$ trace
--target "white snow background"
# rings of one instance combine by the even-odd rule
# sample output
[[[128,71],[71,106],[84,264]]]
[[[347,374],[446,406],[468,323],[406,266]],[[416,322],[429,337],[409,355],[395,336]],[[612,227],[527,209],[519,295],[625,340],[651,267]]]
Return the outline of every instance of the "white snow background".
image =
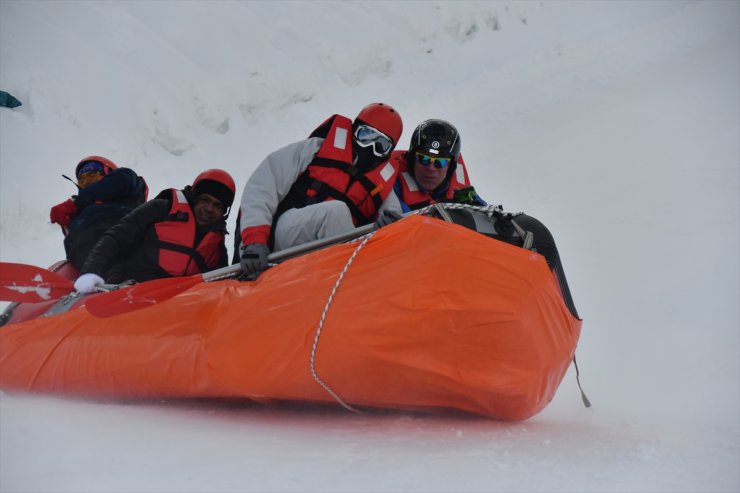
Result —
[[[48,220],[49,208],[75,192],[63,178],[84,155],[101,154],[144,175],[153,194],[163,188],[185,186],[204,168],[222,167],[234,174],[239,191],[254,168],[271,151],[303,138],[333,112],[353,117],[367,102],[384,101],[400,110],[405,126],[400,148],[406,148],[413,128],[425,118],[444,118],[457,125],[473,183],[484,198],[511,211],[523,210],[544,222],[555,236],[578,310],[585,322],[577,353],[582,384],[594,407],[584,409],[572,367],[550,406],[526,422],[508,423],[474,417],[385,412],[356,415],[339,408],[163,401],[147,402],[89,401],[37,395],[0,394],[0,492],[440,491],[565,492],[736,492],[740,490],[739,250],[740,246],[740,3],[736,1],[446,2],[0,1],[0,87],[24,102],[17,109],[0,108],[0,260],[47,266],[64,257],[61,231]]]

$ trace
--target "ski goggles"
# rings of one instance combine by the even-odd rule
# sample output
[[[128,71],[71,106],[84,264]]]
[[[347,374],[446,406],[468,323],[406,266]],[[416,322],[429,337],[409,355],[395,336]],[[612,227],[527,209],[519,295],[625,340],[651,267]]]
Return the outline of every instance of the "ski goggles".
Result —
[[[447,167],[450,163],[452,159],[449,157],[433,157],[419,152],[415,152],[416,161],[423,166],[427,167],[431,165],[438,169],[442,169]]]
[[[88,161],[79,170],[77,174],[77,184],[80,189],[86,188],[87,186],[100,180],[104,175],[104,167],[102,163],[95,161]]]
[[[378,157],[386,157],[393,147],[393,140],[385,134],[370,126],[363,124],[357,126],[354,134],[354,138],[358,145],[364,148],[372,146],[373,154]]]
[[[77,180],[77,184],[80,189],[86,188],[88,186],[100,180],[105,175],[101,172],[92,171],[84,173],[80,173]]]
[[[85,174],[90,173],[97,173],[104,174],[104,165],[97,161],[86,161],[80,168],[77,173],[78,178]]]

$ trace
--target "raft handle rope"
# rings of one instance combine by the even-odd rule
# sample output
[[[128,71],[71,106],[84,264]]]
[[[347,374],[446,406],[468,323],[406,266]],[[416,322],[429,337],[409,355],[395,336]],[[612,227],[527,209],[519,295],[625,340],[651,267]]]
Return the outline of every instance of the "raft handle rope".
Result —
[[[517,232],[523,240],[522,248],[528,250],[532,250],[532,246],[534,241],[534,236],[532,232],[524,230],[517,222],[512,219],[511,222]]]
[[[451,216],[448,214],[446,209],[443,204],[439,203],[430,206],[430,208],[435,210],[445,222],[452,223],[454,222]]]
[[[325,322],[326,316],[336,293],[345,275],[359,252],[376,232],[370,232],[362,241],[352,253],[337,279],[329,296],[322,312],[313,343],[310,358],[310,370],[314,380],[336,400],[340,404],[348,410],[360,414],[363,412],[346,403],[330,386],[319,377],[315,367],[316,352],[320,336]]]

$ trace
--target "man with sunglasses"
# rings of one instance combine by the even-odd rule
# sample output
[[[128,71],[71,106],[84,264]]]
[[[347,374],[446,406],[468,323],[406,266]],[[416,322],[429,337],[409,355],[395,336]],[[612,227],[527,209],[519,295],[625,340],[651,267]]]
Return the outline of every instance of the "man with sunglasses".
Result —
[[[392,192],[398,169],[389,159],[402,133],[402,119],[395,109],[385,103],[373,103],[362,109],[354,120],[338,114],[333,115],[312,132],[308,139],[289,145],[270,154],[256,169],[244,187],[235,241],[235,262],[239,261],[245,274],[255,276],[267,267],[267,257],[271,250],[280,250],[317,239],[332,236],[372,222],[384,225],[400,217],[400,204]]]
[[[393,188],[401,203],[403,211],[415,210],[439,202],[454,202],[475,205],[486,205],[485,201],[480,197],[470,185],[466,168],[460,151],[461,141],[457,129],[447,121],[436,119],[431,119],[423,122],[417,126],[413,133],[408,151],[394,151],[392,157],[399,169],[399,176]]]
[[[77,164],[75,174],[78,193],[71,198],[50,208],[50,221],[60,225],[65,236],[64,245],[67,258],[77,269],[81,268],[85,260],[97,241],[107,229],[136,207],[146,201],[148,189],[145,180],[129,168],[118,167],[110,160],[101,156],[87,156]]]

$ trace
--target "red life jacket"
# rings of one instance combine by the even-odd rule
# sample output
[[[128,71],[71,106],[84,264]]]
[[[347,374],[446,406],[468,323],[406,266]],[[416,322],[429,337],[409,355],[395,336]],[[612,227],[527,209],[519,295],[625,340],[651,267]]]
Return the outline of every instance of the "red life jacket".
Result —
[[[426,191],[422,189],[408,170],[408,163],[406,157],[406,151],[393,151],[391,159],[399,169],[400,200],[409,206],[412,211],[439,202],[452,201],[455,191],[470,186],[469,178],[461,153],[458,158],[456,168],[452,174],[448,179],[449,185],[443,195],[433,197],[431,192]]]
[[[209,271],[219,267],[222,251],[221,246],[224,241],[224,231],[210,231],[206,233],[198,245],[195,245],[196,237],[196,223],[193,211],[182,190],[172,189],[172,205],[167,219],[155,224],[155,228],[158,239],[158,262],[160,267],[171,276],[186,276]]]
[[[376,219],[378,209],[392,191],[398,171],[395,165],[390,161],[383,161],[372,169],[363,171],[352,165],[353,156],[352,145],[352,122],[349,118],[339,115],[333,115],[322,124],[311,136],[321,135],[326,132],[324,142],[307,168],[292,187],[286,199],[282,201],[278,209],[278,215],[290,208],[301,207],[329,200],[340,200],[347,205],[352,215],[355,225],[368,224]]]

